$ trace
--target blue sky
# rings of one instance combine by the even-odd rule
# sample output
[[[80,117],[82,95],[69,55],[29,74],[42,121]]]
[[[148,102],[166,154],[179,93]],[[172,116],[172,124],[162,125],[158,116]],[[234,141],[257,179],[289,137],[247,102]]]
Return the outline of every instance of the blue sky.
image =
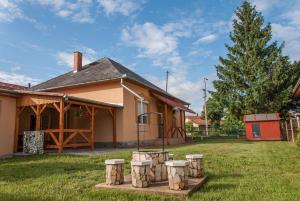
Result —
[[[231,29],[231,22],[234,17],[233,12],[243,1],[235,0],[192,0],[143,0],[137,1],[129,0],[9,0],[0,0],[0,81],[25,85],[29,82],[35,84],[46,80],[71,70],[73,51],[78,50],[83,52],[84,62],[87,63],[106,56],[118,61],[151,81],[159,86],[164,87],[166,69],[171,72],[169,83],[169,92],[189,101],[197,112],[201,110],[203,99],[203,78],[208,77],[208,88],[213,90],[211,82],[216,79],[215,66],[218,62],[218,57],[226,55],[225,43],[230,43],[228,35]],[[287,1],[273,0],[251,0],[263,14],[266,22],[271,22],[273,27],[273,38],[281,42],[285,40],[284,54],[290,56],[291,60],[298,60],[300,56],[300,0]]]

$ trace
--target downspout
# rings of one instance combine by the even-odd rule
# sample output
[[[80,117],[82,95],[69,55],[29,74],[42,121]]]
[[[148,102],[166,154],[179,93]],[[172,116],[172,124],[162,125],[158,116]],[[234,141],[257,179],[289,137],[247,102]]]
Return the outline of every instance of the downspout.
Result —
[[[123,78],[127,77],[126,76],[126,74],[124,74],[121,78],[121,83],[120,83],[122,87],[138,98],[141,102],[141,114],[143,111],[143,103],[145,99],[134,91],[124,84],[123,83]],[[143,118],[141,118],[141,124],[143,124]]]

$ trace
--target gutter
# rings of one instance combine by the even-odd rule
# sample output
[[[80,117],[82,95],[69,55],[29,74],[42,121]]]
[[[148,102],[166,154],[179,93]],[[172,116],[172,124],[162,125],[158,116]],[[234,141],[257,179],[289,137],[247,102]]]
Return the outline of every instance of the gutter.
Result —
[[[141,101],[141,113],[142,113],[144,108],[143,107],[143,103],[145,99],[133,90],[131,89],[123,83],[123,78],[126,78],[126,74],[124,74],[121,78],[121,83],[120,81],[121,86],[132,94],[136,97]],[[143,124],[143,118],[141,118],[141,124]]]

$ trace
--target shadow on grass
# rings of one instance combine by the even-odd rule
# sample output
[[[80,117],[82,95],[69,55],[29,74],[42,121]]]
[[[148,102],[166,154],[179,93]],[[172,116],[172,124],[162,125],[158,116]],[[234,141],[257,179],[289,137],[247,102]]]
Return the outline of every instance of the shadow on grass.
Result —
[[[104,163],[99,163],[91,159],[84,160],[76,160],[81,156],[68,156],[64,157],[52,156],[45,155],[43,156],[29,156],[22,158],[14,158],[5,160],[5,162],[0,165],[0,181],[16,182],[34,178],[47,177],[57,175],[63,175],[71,177],[78,172],[85,172],[97,170],[105,170],[105,166]]]

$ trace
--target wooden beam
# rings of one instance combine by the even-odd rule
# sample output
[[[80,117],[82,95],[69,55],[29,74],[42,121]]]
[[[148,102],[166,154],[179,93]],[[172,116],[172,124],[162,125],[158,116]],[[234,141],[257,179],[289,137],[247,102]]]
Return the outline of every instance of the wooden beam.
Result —
[[[116,148],[117,146],[117,142],[116,127],[116,109],[114,109],[113,112],[113,148]]]
[[[47,106],[47,104],[44,104],[41,109],[40,112],[41,115]]]
[[[60,111],[60,109],[58,105],[56,104],[58,103],[53,103],[53,105],[56,109],[59,113]]]
[[[90,109],[86,104],[85,107],[90,116],[92,116],[92,113]]]
[[[40,105],[35,106],[37,107],[36,112],[36,129],[37,131],[41,129],[41,111],[40,113],[41,109]]]
[[[34,106],[30,106],[30,107],[37,116],[37,110]]]
[[[294,136],[293,123],[291,118],[290,121],[291,132],[292,140],[293,144],[295,141]]]
[[[59,143],[54,133],[52,132],[48,132],[53,141],[55,142],[56,146],[60,145],[59,144]]]
[[[95,113],[95,107],[92,107],[91,116],[91,132],[90,141],[91,149],[94,150],[94,127]]]
[[[63,140],[64,132],[64,101],[62,100],[60,101],[59,116],[59,148],[58,150],[60,154],[63,150],[63,146],[64,148],[63,144],[64,138]]]
[[[77,134],[79,132],[74,131],[76,132],[71,133],[71,135],[69,135],[67,139],[63,142],[64,146],[67,144],[68,144],[68,142],[74,138]]]
[[[77,105],[86,106],[94,107],[98,109],[106,109],[108,110],[113,108],[115,107],[109,106],[101,106],[94,104],[87,103],[78,101],[68,100],[64,102],[73,104]]]
[[[70,109],[72,104],[68,104],[64,109],[64,112],[66,112]]]
[[[285,126],[287,138],[287,141],[290,141],[289,133],[288,132],[288,127],[287,120],[285,120]]]

